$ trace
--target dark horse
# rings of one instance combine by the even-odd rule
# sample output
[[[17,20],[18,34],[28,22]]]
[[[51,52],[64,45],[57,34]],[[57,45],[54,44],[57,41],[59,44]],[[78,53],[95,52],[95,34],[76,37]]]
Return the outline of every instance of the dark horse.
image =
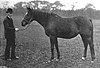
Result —
[[[69,18],[63,18],[56,14],[52,13],[44,12],[39,10],[35,10],[30,8],[27,8],[27,13],[26,13],[24,18],[21,23],[23,27],[24,25],[25,27],[28,23],[29,24],[34,20],[38,22],[38,23],[42,25],[45,31],[45,34],[50,38],[51,48],[51,60],[55,59],[54,58],[54,45],[57,51],[57,58],[59,61],[60,57],[60,53],[59,51],[57,38],[61,38],[70,39],[76,37],[79,33],[81,37],[84,44],[84,49],[85,47],[84,52],[84,54],[82,58],[85,59],[87,54],[87,51],[88,43],[90,47],[92,62],[95,58],[94,46],[93,41],[93,27],[92,20],[87,18],[87,17],[80,16]]]

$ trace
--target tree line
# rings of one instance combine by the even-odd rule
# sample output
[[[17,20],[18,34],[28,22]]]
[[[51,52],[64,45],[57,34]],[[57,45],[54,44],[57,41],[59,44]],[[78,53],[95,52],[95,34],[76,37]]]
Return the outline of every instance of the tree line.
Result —
[[[91,5],[90,3],[85,6],[85,7],[80,9],[74,10],[75,6],[73,3],[72,6],[71,10],[62,10],[61,8],[64,6],[66,6],[61,3],[59,2],[61,1],[56,1],[53,3],[51,3],[47,1],[33,0],[35,1],[25,2],[19,2],[16,4],[14,4],[13,8],[14,6],[14,14],[17,15],[24,15],[26,11],[26,7],[29,6],[34,9],[40,10],[48,12],[53,12],[62,16],[67,17],[76,16],[80,15],[89,16],[89,17],[94,19],[98,17],[100,16],[100,12],[95,10],[94,8],[95,8],[92,3]],[[5,14],[5,11],[7,7],[9,4],[9,3],[8,1],[4,2],[3,7],[4,8],[0,8],[1,14]],[[97,17],[98,13],[99,15],[99,16],[98,15]]]

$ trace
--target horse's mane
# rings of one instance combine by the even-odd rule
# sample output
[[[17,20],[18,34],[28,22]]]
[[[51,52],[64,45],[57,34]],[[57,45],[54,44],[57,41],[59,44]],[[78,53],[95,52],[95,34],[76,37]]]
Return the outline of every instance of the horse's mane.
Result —
[[[61,17],[57,14],[52,12],[48,12],[40,10],[32,9],[32,10],[34,13],[35,14],[39,16],[46,17],[48,18],[50,16],[57,16]]]

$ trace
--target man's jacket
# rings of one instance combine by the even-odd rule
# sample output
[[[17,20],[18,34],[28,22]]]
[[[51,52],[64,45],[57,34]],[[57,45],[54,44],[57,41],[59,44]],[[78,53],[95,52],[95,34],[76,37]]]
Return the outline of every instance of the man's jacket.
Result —
[[[4,30],[5,38],[15,38],[15,27],[14,27],[12,18],[6,17],[3,22],[4,26]]]

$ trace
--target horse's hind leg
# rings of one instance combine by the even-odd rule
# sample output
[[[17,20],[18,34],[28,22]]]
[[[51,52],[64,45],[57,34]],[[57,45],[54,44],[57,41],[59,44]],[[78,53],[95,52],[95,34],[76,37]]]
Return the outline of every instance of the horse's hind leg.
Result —
[[[93,38],[94,37],[90,36],[81,35],[84,45],[85,49],[84,50],[84,56],[83,56],[85,59],[87,52],[87,47],[89,43],[90,48],[92,61],[94,61],[95,57],[94,46],[93,42]]]
[[[90,48],[92,61],[94,61],[95,57],[94,46],[93,41],[93,37],[89,37],[88,40],[88,41]]]
[[[84,46],[84,54],[82,58],[84,61],[87,55],[87,51],[88,43],[87,37],[86,39],[84,35],[81,35]]]

